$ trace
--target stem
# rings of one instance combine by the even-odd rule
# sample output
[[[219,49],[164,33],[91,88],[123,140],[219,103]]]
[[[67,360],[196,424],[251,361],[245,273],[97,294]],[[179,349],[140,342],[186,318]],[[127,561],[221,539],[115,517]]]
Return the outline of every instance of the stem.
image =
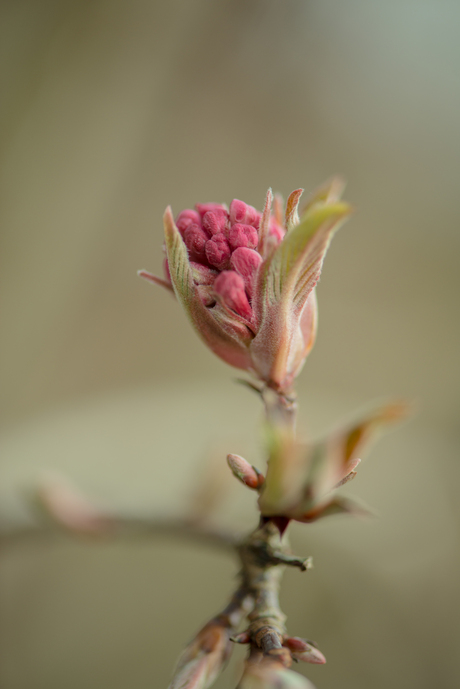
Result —
[[[271,388],[265,387],[261,393],[264,404],[267,421],[276,426],[282,426],[289,429],[295,434],[297,406],[295,392],[288,395],[279,394]]]
[[[34,526],[25,526],[6,531],[0,531],[0,541],[10,546],[16,544],[46,539],[55,539],[70,534],[84,537],[88,540],[100,537],[125,538],[142,538],[163,535],[186,539],[193,539],[206,545],[234,551],[241,539],[238,535],[181,519],[173,519],[112,514],[106,516],[106,521],[102,524],[100,529],[89,532],[80,531],[49,521],[46,525]]]
[[[239,552],[242,564],[241,578],[243,586],[254,599],[253,609],[248,616],[249,624],[247,632],[250,640],[252,657],[257,652],[276,659],[286,666],[292,663],[291,653],[282,645],[286,630],[284,625],[286,617],[279,607],[279,591],[282,577],[286,564],[307,568],[303,560],[290,556],[288,552],[286,538],[283,544],[279,526],[273,520],[262,518],[259,527],[240,545]],[[295,434],[296,408],[295,398],[279,394],[269,388],[264,388],[262,394],[267,420],[272,425],[283,426]]]

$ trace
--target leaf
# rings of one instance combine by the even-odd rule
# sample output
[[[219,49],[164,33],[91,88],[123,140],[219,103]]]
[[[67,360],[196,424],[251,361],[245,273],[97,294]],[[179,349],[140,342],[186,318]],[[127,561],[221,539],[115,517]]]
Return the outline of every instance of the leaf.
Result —
[[[311,509],[307,512],[292,517],[297,521],[305,523],[310,523],[316,521],[321,518],[338,514],[348,514],[353,516],[366,517],[372,515],[372,511],[368,508],[354,499],[341,496],[335,496],[326,502]]]
[[[266,195],[266,200],[263,213],[260,221],[258,233],[259,235],[258,247],[258,251],[262,257],[265,257],[266,250],[269,233],[271,209],[272,204],[273,200],[273,194],[271,188],[269,188]]]
[[[332,203],[338,201],[341,197],[346,185],[345,180],[339,176],[335,176],[320,186],[310,194],[305,205],[302,209],[301,215],[303,216],[313,206],[318,203],[324,202],[325,203]]]
[[[299,222],[298,207],[301,196],[304,190],[299,188],[291,193],[287,200],[285,216],[285,221],[286,231],[288,232],[294,228]]]
[[[314,288],[320,276],[323,260],[333,234],[351,211],[350,205],[344,203],[316,204],[285,237],[271,255],[261,264],[252,303],[255,322],[260,324],[258,332],[251,346],[252,357],[256,369],[261,377],[282,390],[289,389],[313,343],[316,326]],[[302,321],[303,310],[307,308],[309,298],[311,302],[308,314],[311,324],[310,331]]]
[[[281,299],[292,302],[299,308],[304,304],[306,298],[318,281],[326,252],[333,235],[341,223],[351,212],[351,207],[343,201],[328,205],[318,203],[304,215],[297,226],[287,234],[277,248],[270,262],[266,277],[265,297],[269,304],[279,303]]]

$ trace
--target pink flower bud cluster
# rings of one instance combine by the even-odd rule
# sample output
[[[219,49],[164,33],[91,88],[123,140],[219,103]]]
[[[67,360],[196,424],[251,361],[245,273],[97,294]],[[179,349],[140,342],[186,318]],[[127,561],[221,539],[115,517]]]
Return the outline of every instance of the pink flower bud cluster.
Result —
[[[240,200],[235,199],[231,202],[229,210],[224,204],[209,203],[196,205],[195,210],[187,209],[182,211],[176,219],[176,225],[186,245],[192,269],[195,284],[199,286],[201,298],[206,307],[218,302],[250,323],[253,315],[251,304],[257,272],[262,260],[262,255],[258,252],[259,238],[258,232],[262,214],[254,208]],[[269,227],[269,239],[276,246],[284,236],[284,228],[271,215]],[[166,279],[170,281],[169,270],[166,263],[165,267]]]

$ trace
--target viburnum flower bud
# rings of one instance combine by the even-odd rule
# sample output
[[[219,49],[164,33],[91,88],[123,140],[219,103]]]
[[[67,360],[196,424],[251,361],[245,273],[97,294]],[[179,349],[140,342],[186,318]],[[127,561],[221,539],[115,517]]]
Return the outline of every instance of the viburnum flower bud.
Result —
[[[224,234],[214,234],[206,243],[205,252],[208,263],[219,270],[223,270],[228,267],[231,254],[231,249],[227,240]]]
[[[232,311],[246,319],[250,322],[252,315],[252,310],[245,291],[245,285],[244,280],[239,274],[234,271],[222,271],[214,283],[214,291],[216,296],[227,310]]]
[[[228,238],[231,249],[235,250],[241,247],[246,247],[250,249],[255,249],[258,244],[258,234],[256,229],[252,226],[239,223],[235,223],[230,229],[228,233]]]
[[[320,276],[323,260],[333,234],[350,212],[350,206],[339,201],[343,185],[340,180],[335,179],[314,193],[300,219],[297,210],[302,189],[294,191],[287,201],[284,224],[278,198],[274,217],[271,212],[273,197],[269,189],[263,214],[237,198],[231,202],[229,210],[222,204],[197,204],[195,208],[182,211],[175,222],[170,207],[164,215],[166,263],[164,280],[143,271],[139,274],[161,286],[172,287],[177,298],[184,308],[198,334],[214,353],[230,365],[250,372],[278,392],[288,393],[314,343],[316,332],[316,305],[315,286]],[[202,281],[197,264],[201,265],[210,281]]]
[[[198,212],[193,210],[183,210],[179,215],[176,220],[176,225],[182,235],[184,235],[185,230],[192,224],[200,225],[200,216]]]

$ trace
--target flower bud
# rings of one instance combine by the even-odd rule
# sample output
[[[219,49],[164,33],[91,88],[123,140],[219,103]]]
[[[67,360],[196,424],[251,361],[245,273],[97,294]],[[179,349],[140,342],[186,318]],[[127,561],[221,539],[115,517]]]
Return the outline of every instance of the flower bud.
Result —
[[[205,231],[197,224],[192,223],[184,230],[184,241],[189,253],[190,259],[197,262],[202,262],[206,263],[206,253],[205,249],[208,237]]]
[[[230,229],[228,234],[228,238],[230,246],[233,251],[239,247],[246,247],[250,249],[256,249],[258,242],[258,237],[257,230],[252,226],[239,223],[235,223]]]
[[[236,223],[243,223],[253,225],[259,220],[260,216],[258,212],[251,206],[235,198],[230,205],[229,214],[231,226]]]
[[[200,216],[198,212],[190,209],[186,209],[181,212],[177,217],[176,221],[176,225],[178,229],[182,236],[189,225],[194,224],[200,226],[201,222]]]
[[[216,211],[209,211],[204,214],[202,221],[203,228],[212,235],[221,234],[225,234],[227,223],[227,218],[228,214],[226,212]]]
[[[210,264],[220,270],[224,270],[228,267],[231,251],[225,235],[221,234],[216,234],[206,242],[205,253]]]
[[[179,214],[176,227],[169,207],[164,214],[165,242],[169,271],[165,281],[141,270],[142,277],[174,291],[200,337],[218,356],[231,365],[251,372],[265,385],[284,394],[288,393],[314,343],[316,334],[316,307],[315,287],[321,272],[323,260],[333,233],[350,212],[350,206],[338,201],[338,187],[333,180],[311,199],[304,215],[299,219],[297,211],[300,190],[296,190],[288,199],[284,227],[279,199],[275,217],[271,212],[273,196],[269,189],[263,214],[239,199],[232,200],[229,212],[223,204],[197,204],[194,211],[188,209]],[[215,270],[217,274],[200,272],[196,264]]]
[[[204,285],[211,286],[214,282],[219,273],[215,270],[205,265],[198,263],[194,262],[190,262],[191,269],[194,282],[198,285]]]
[[[198,212],[201,215],[202,219],[207,212],[211,212],[224,215],[228,219],[228,211],[227,207],[223,204],[213,203],[208,203],[206,204],[196,204],[195,207]]]
[[[245,292],[244,282],[243,278],[234,271],[224,271],[219,275],[214,284],[214,291],[223,305],[235,312],[244,318],[250,320],[252,316],[252,311]]]
[[[243,278],[246,291],[249,297],[253,297],[254,283],[257,275],[257,271],[262,261],[262,258],[258,252],[252,249],[242,247],[238,247],[232,254],[230,261],[231,267]]]

